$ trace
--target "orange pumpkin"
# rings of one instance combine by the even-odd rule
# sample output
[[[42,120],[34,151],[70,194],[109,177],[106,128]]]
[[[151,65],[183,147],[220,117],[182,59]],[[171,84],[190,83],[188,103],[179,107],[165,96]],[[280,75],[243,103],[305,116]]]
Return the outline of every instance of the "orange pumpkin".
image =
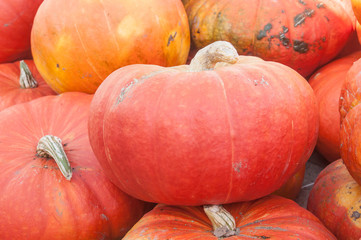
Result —
[[[2,171],[0,178],[0,212],[2,217],[0,227],[0,239],[23,240],[37,240],[41,239],[54,240],[107,239],[120,239],[142,215],[144,210],[144,204],[120,191],[103,173],[90,147],[87,129],[87,122],[90,103],[93,96],[82,93],[66,93],[58,96],[47,96],[25,103],[10,107],[0,112],[0,167]]]
[[[359,239],[361,235],[361,204],[361,187],[350,175],[346,167],[343,163],[341,159],[339,159],[329,165],[319,174],[311,191],[309,196],[307,208],[320,219],[329,230],[340,240],[344,240]]]
[[[33,57],[39,71],[47,83],[58,93],[69,91],[78,91],[93,93],[104,79],[112,72],[122,66],[137,63],[155,64],[165,66],[170,66],[182,64],[186,62],[190,44],[190,36],[187,18],[184,8],[180,0],[136,0],[96,0],[92,1],[74,0],[47,0],[40,7],[36,15],[31,35],[31,42]]]
[[[315,216],[291,200],[276,196],[269,196],[255,201],[230,204],[223,207],[228,213],[218,206],[215,208],[206,206],[205,211],[200,207],[170,206],[160,204],[142,218],[126,235],[122,240],[149,240],[164,239],[180,240],[191,239],[214,240],[224,239],[226,240],[265,239],[287,239],[310,240],[337,240],[322,224]],[[217,219],[219,221],[213,221],[217,217],[222,217]],[[224,223],[228,224],[227,228]]]
[[[304,76],[308,76],[318,67],[326,63],[335,57],[345,45],[354,28],[354,18],[350,0],[325,0],[321,1],[307,0],[298,1],[283,0],[273,1],[269,0],[263,1],[255,1],[251,5],[249,0],[190,0],[184,1],[190,24],[192,43],[199,49],[217,40],[224,40],[232,43],[236,48],[239,54],[258,56],[265,60],[277,61],[291,67]]]
[[[361,51],[360,51],[336,60],[326,65],[318,70],[310,77],[309,82],[316,96],[320,113],[320,123],[319,134],[316,149],[324,158],[331,162],[340,158],[340,124],[339,101],[342,87],[346,78],[347,73],[353,63],[361,57]]]
[[[0,64],[0,111],[10,106],[20,103],[26,102],[35,99],[39,97],[50,95],[55,95],[56,93],[47,85],[38,72],[33,61],[31,60],[26,60],[24,61],[19,61],[11,63]]]

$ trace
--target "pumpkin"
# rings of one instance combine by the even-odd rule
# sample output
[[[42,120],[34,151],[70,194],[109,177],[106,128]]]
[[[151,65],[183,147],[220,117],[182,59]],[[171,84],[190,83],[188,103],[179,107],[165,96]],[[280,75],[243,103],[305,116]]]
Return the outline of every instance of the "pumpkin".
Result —
[[[355,15],[359,23],[360,21],[361,23],[361,1],[359,0],[351,0],[352,8]]]
[[[309,196],[307,208],[320,219],[323,223],[339,240],[354,239],[359,239],[361,235],[361,204],[361,186],[352,178],[343,162],[339,159],[329,165],[319,174],[311,191]]]
[[[47,85],[38,72],[33,61],[31,60],[24,60],[12,63],[8,63],[0,64],[0,111],[8,107],[16,104],[25,102],[44,96],[57,94]]]
[[[144,204],[120,191],[103,173],[90,147],[87,129],[87,122],[92,95],[80,93],[66,93],[58,96],[47,96],[25,103],[15,105],[0,112],[0,167],[2,171],[0,179],[0,213],[2,217],[0,228],[0,239],[26,239],[30,240],[41,239],[53,240],[58,239],[120,239],[142,215],[144,210]]]
[[[34,17],[39,7],[43,0],[15,0],[17,1],[0,0],[0,10],[1,8],[0,17],[0,63],[6,63],[28,58],[31,58],[30,43],[30,36],[33,23]]]
[[[296,200],[296,199],[299,194],[300,193],[305,174],[306,169],[306,165],[304,165],[289,179],[288,179],[286,183],[280,188],[273,193],[273,194],[294,200]]]
[[[248,0],[190,0],[185,2],[191,33],[192,43],[198,50],[215,41],[222,40],[231,42],[240,54],[258,56],[265,60],[277,61],[294,69],[304,76],[308,76],[317,68],[332,60],[344,47],[354,28],[354,17],[350,1],[341,0],[325,0],[319,1],[307,0],[258,1],[250,5]]]
[[[69,91],[79,91],[89,93],[93,93],[104,79],[112,72],[120,67],[131,64],[142,63],[155,64],[165,66],[171,66],[185,64],[190,46],[190,36],[187,16],[181,1],[167,0],[142,0],[138,1],[130,0],[119,1],[115,0],[97,0],[93,1],[71,0],[60,1],[56,0],[47,0],[41,6],[36,15],[31,35],[31,44],[34,61],[45,81],[58,93]]]
[[[340,124],[339,101],[341,90],[347,74],[353,63],[361,57],[361,51],[360,51],[336,60],[335,60],[316,71],[310,78],[309,82],[315,93],[318,103],[320,114],[320,119],[319,134],[316,149],[322,156],[330,162],[334,161],[340,158]]]
[[[231,204],[223,206],[234,219],[234,231],[223,236],[224,228],[217,228],[217,224],[213,222],[216,217],[221,216],[224,218],[223,212],[219,211],[206,212],[200,207],[170,206],[160,204],[142,218],[126,235],[123,240],[141,240],[170,239],[174,240],[187,239],[200,239],[209,240],[226,239],[272,239],[327,240],[336,239],[322,224],[314,215],[290,200],[276,196],[270,196],[255,201]]]
[[[281,187],[286,181],[302,167],[310,156],[316,143],[318,131],[318,111],[313,91],[306,80],[295,71],[279,63],[264,61],[256,57],[238,55],[235,48],[229,43],[220,41],[212,44],[198,52],[191,64],[169,68],[153,65],[138,64],[126,66],[115,71],[103,82],[96,92],[92,102],[89,124],[89,134],[91,145],[105,172],[119,188],[132,196],[145,201],[178,205],[221,204],[255,199],[269,194]]]

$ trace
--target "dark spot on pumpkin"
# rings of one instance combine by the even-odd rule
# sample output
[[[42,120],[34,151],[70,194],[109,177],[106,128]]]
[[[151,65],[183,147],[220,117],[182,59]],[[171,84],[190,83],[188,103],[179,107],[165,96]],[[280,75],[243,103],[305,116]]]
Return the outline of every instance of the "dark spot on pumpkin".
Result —
[[[279,38],[283,46],[289,46],[290,44],[290,39],[286,37],[284,33],[280,33]]]
[[[68,144],[69,143],[64,143],[63,145],[65,148]]]
[[[168,46],[169,46],[172,41],[174,41],[175,38],[177,34],[177,32],[175,32],[174,35],[171,34],[168,39],[167,47]]]
[[[286,26],[282,26],[283,32],[283,33],[287,33],[289,30]]]
[[[271,237],[264,236],[260,236],[257,238],[264,239],[270,239]]]
[[[298,40],[294,40],[293,43],[293,49],[297,52],[301,53],[305,53],[308,52],[309,48],[308,49],[308,44],[303,41]]]
[[[283,10],[281,10],[281,13],[285,13],[285,11]]]
[[[308,17],[312,17],[314,14],[314,10],[312,9],[307,8],[301,13],[297,14],[294,18],[294,27],[296,27],[300,25],[305,22],[306,18]]]
[[[301,0],[298,0],[299,3],[303,5],[305,5],[307,4],[303,1]]]
[[[321,41],[322,40],[324,42],[326,42],[326,37],[322,37]]]
[[[256,37],[258,41],[259,40],[260,40],[267,36],[267,32],[269,33],[272,28],[272,24],[270,23],[269,23],[265,25],[263,30],[260,30]]]
[[[199,35],[200,31],[198,28],[196,32],[197,33],[198,33]]]
[[[6,23],[2,26],[6,27],[10,26],[10,23]]]
[[[321,3],[317,3],[316,7],[319,8],[324,8],[324,6],[325,8],[324,3],[320,2]]]
[[[56,67],[59,68],[59,64],[56,64]]]
[[[324,16],[327,21],[328,22],[329,22],[329,18],[326,16]]]
[[[361,217],[361,214],[359,212],[355,211],[354,210],[351,216],[351,218],[355,221]]]

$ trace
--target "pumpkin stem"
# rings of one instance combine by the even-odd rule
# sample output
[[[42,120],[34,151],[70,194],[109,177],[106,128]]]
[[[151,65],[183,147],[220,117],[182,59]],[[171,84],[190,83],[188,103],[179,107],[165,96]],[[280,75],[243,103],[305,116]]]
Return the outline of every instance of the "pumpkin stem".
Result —
[[[217,238],[224,237],[228,237],[236,235],[237,232],[235,220],[233,216],[221,205],[204,205],[203,207],[204,211],[210,220],[212,224],[213,228],[213,233]]]
[[[37,81],[36,81],[31,72],[28,66],[23,59],[20,62],[20,87],[24,89],[32,88],[36,88],[38,85]]]
[[[238,59],[238,55],[237,51],[231,43],[224,41],[217,41],[199,50],[191,61],[189,67],[189,72],[196,72],[214,69],[217,63],[225,63],[232,64],[236,63]]]
[[[64,150],[61,139],[55,136],[50,135],[46,135],[41,138],[38,143],[37,150],[37,154],[41,157],[49,158],[53,158],[57,164],[61,172],[67,180],[70,180],[72,176],[72,171],[67,157]]]

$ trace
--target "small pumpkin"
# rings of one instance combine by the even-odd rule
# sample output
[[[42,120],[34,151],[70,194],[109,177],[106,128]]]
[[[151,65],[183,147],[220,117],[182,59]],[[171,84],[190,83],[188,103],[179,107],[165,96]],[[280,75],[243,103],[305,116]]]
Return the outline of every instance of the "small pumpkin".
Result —
[[[313,91],[306,80],[295,71],[279,63],[264,61],[256,57],[239,56],[233,46],[226,42],[216,42],[199,51],[196,56],[189,65],[168,68],[154,65],[129,65],[115,71],[103,82],[97,91],[92,102],[89,124],[89,136],[92,147],[105,172],[118,187],[132,196],[146,201],[178,205],[220,204],[255,199],[269,194],[281,187],[286,181],[302,167],[310,156],[316,143],[318,132],[318,111]]]
[[[30,36],[34,18],[39,6],[44,0],[15,0],[17,1],[0,0],[0,63],[9,63],[18,60],[26,59],[31,58],[30,43]]]
[[[361,186],[352,178],[343,162],[339,159],[330,164],[319,174],[311,191],[309,196],[307,208],[309,210],[318,217],[329,230],[340,240],[359,239],[361,235]]]
[[[190,44],[190,36],[188,22],[184,7],[180,0],[121,0],[109,0],[105,1],[99,0],[88,1],[78,0],[47,0],[40,7],[35,17],[31,35],[31,46],[34,60],[39,71],[45,80],[56,92],[79,91],[93,94],[102,81],[112,72],[120,67],[131,64],[140,63],[156,64],[163,66],[172,66],[186,63]]]
[[[122,192],[114,185],[108,179],[103,173],[90,147],[87,130],[87,122],[92,95],[78,93],[66,93],[58,96],[47,96],[25,103],[15,105],[0,112],[0,167],[2,171],[0,178],[0,213],[2,217],[0,228],[0,239],[20,240],[24,239],[31,240],[39,239],[56,240],[65,239],[69,240],[92,239],[120,239],[142,215],[144,210],[144,203],[129,196]]]
[[[229,239],[239,240],[244,239],[288,239],[311,240],[337,240],[322,224],[315,216],[291,200],[276,196],[270,196],[254,201],[225,205],[224,208],[217,206],[206,206],[205,211],[200,207],[170,206],[159,204],[150,212],[144,216],[140,220],[126,235],[123,239],[128,240],[185,239],[202,239],[206,240]],[[226,223],[231,223],[233,230],[227,231]]]
[[[340,158],[340,120],[339,105],[341,90],[346,79],[347,73],[355,61],[361,57],[361,50],[339,59],[335,60],[316,71],[310,78],[309,82],[315,93],[320,111],[320,121],[319,134],[316,149],[322,156],[330,162],[334,161]]]
[[[294,69],[305,77],[311,75],[314,70],[332,60],[341,50],[354,30],[354,17],[351,2],[343,0],[324,0],[320,1],[308,0],[297,1],[283,0],[273,1],[269,0],[263,1],[257,1],[250,5],[248,0],[189,0],[184,2],[189,20],[192,42],[196,49],[200,49],[215,41],[223,40],[232,43],[240,54],[258,56],[265,60],[280,62]]]
[[[44,96],[57,94],[47,85],[38,72],[34,63],[32,60],[24,60],[11,63],[0,64],[0,111],[8,107],[16,104],[25,102]]]

